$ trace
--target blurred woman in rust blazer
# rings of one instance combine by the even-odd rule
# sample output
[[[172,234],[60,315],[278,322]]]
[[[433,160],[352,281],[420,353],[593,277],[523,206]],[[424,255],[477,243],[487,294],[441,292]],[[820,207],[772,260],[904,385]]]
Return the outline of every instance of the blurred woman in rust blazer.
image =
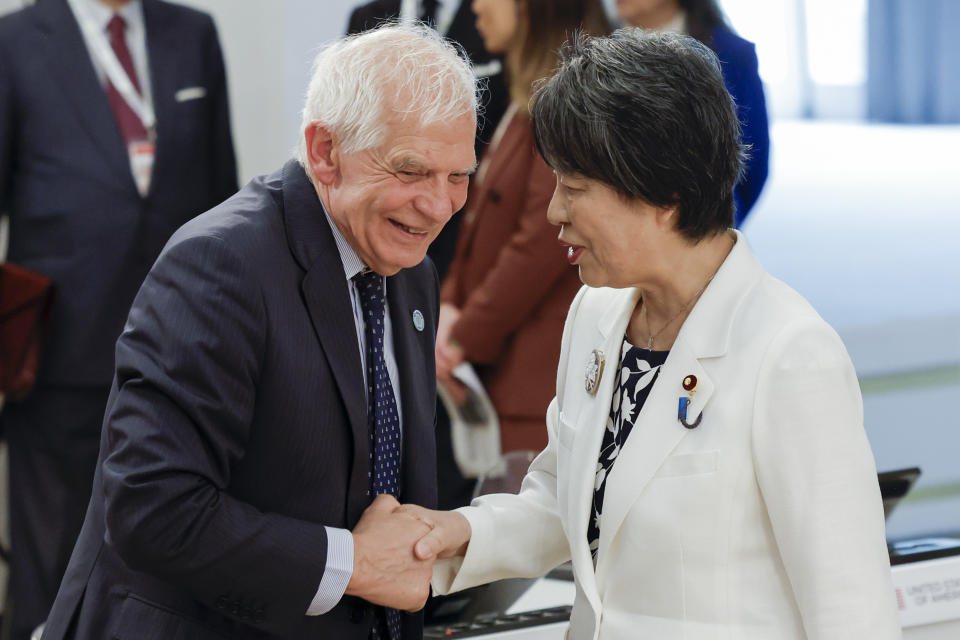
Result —
[[[510,104],[481,162],[470,191],[455,256],[441,290],[441,308],[436,350],[438,380],[457,397],[456,382],[451,377],[451,370],[465,360],[474,364],[499,415],[503,451],[544,448],[548,440],[543,417],[553,395],[563,326],[567,310],[581,284],[545,215],[555,187],[555,176],[535,149],[528,107],[532,83],[551,74],[557,62],[557,49],[578,28],[590,34],[608,34],[609,26],[600,0],[474,0],[472,6],[487,51],[506,55]]]

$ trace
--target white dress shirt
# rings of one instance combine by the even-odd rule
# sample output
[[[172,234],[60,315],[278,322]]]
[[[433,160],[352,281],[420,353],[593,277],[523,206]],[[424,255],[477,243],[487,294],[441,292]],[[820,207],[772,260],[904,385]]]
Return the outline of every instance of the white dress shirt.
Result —
[[[109,42],[108,25],[115,13],[121,16],[126,23],[125,40],[130,53],[144,100],[152,106],[152,94],[146,44],[146,33],[141,0],[132,0],[115,12],[98,0],[78,0],[83,6],[86,12],[101,29]],[[101,85],[106,86],[108,81],[106,73],[94,52],[92,44],[81,29],[84,41]],[[79,22],[80,18],[75,15],[75,19]]]

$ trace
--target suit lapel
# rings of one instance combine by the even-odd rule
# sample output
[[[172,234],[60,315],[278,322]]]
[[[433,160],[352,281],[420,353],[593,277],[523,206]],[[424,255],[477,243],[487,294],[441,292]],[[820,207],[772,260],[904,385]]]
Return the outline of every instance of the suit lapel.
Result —
[[[296,260],[306,272],[301,284],[305,305],[347,412],[354,443],[348,503],[348,523],[356,522],[368,501],[353,498],[366,495],[369,481],[368,472],[369,440],[361,358],[347,282],[340,256],[317,194],[302,168],[292,159],[282,169],[284,219],[288,243]]]
[[[363,20],[366,29],[371,29],[375,28],[381,24],[387,22],[399,20],[401,9],[401,0],[387,0],[387,1],[376,3],[369,3],[361,6],[358,10],[363,12],[364,16]]]
[[[436,405],[431,383],[435,376],[432,364],[427,362],[427,354],[432,355],[432,309],[427,306],[427,299],[417,295],[410,270],[403,270],[387,279],[387,294],[390,312],[394,351],[398,367],[403,421],[402,481],[401,488],[403,500],[433,507],[436,503],[436,493],[434,488],[435,468],[432,463],[436,457],[434,421]],[[415,329],[413,319],[414,311],[420,311],[424,318],[425,330],[421,332]]]
[[[570,472],[567,481],[569,499],[566,519],[569,524],[568,534],[571,539],[571,559],[585,595],[597,611],[600,603],[592,559],[587,540],[587,525],[591,512],[597,462],[600,446],[616,380],[621,345],[628,321],[638,298],[638,292],[634,290],[622,290],[602,313],[593,335],[586,346],[587,352],[597,349],[604,353],[605,365],[596,394],[590,397],[582,386],[576,389],[577,399],[564,397],[564,404],[568,406],[581,405],[574,429],[576,434],[571,449],[577,453],[570,458]],[[585,359],[583,363],[571,362],[571,375],[577,376],[586,364]]]
[[[163,171],[173,159],[168,156],[172,148],[171,141],[177,139],[176,127],[178,120],[172,117],[175,104],[175,97],[179,67],[177,63],[177,55],[178,49],[175,41],[176,33],[168,23],[162,5],[149,0],[145,0],[142,5],[146,30],[146,44],[150,74],[150,81],[153,106],[156,118],[156,140],[155,157],[148,195],[154,193]]]
[[[478,62],[478,58],[483,57],[484,50],[475,25],[476,18],[470,6],[471,2],[461,1],[451,21],[448,29],[444,36],[459,43],[463,47],[471,61],[474,63]]]
[[[130,170],[128,153],[107,100],[105,91],[98,78],[78,25],[67,3],[63,0],[40,2],[36,8],[39,28],[48,34],[47,41],[49,45],[44,51],[48,66],[56,77],[56,82],[67,98],[64,102],[71,105],[76,112],[81,125],[104,157],[110,168],[110,173],[132,190],[136,190]]]

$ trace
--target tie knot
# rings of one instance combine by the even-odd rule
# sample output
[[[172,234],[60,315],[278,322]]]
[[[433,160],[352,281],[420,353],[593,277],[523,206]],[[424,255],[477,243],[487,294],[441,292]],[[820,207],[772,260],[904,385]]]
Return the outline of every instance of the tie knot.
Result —
[[[384,307],[383,282],[383,276],[373,271],[369,270],[356,275],[353,279],[359,295],[362,309],[363,309],[365,316],[371,314],[382,315]]]
[[[126,21],[118,14],[114,14],[107,26],[111,38],[122,38],[126,28]]]

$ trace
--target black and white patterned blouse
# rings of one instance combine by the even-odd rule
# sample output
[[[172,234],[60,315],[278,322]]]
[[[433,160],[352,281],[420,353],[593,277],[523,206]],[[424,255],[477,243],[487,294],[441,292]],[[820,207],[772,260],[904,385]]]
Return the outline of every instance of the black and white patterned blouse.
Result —
[[[587,537],[594,562],[596,563],[600,536],[599,525],[602,511],[606,480],[619,453],[625,443],[657,377],[660,370],[670,351],[652,351],[632,345],[624,339],[621,353],[618,384],[614,392],[596,469],[595,486],[591,517],[588,524]]]

